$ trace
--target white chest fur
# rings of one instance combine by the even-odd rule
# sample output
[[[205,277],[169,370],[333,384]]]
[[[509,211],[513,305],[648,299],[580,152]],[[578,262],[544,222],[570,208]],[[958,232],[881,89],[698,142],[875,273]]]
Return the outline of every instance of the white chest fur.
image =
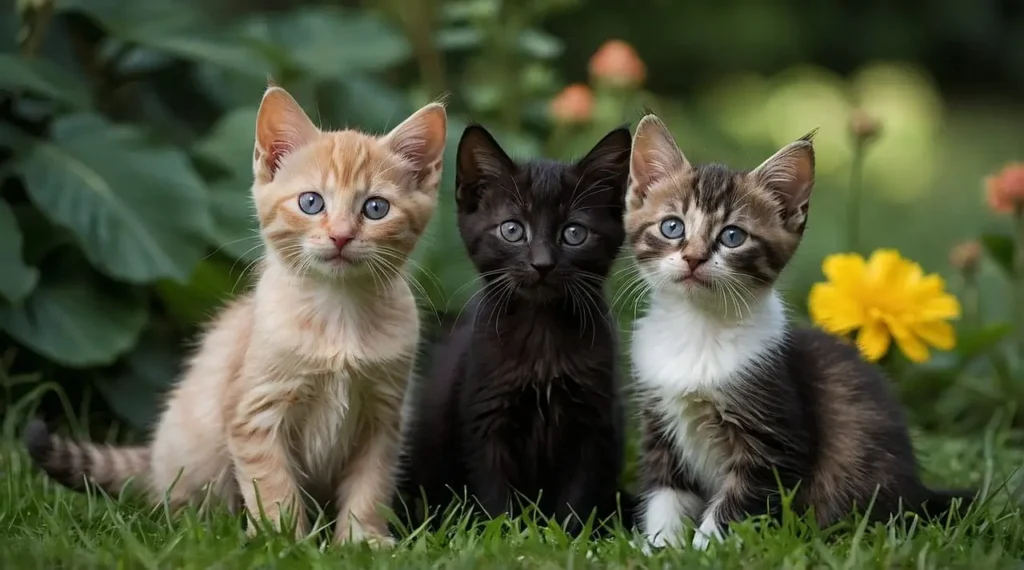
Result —
[[[786,325],[785,309],[779,295],[772,291],[750,305],[751,311],[742,318],[726,318],[695,305],[687,299],[661,294],[654,295],[648,313],[636,322],[632,343],[632,358],[634,374],[639,390],[649,398],[656,414],[660,416],[680,461],[691,475],[713,496],[722,481],[722,467],[727,459],[715,418],[719,404],[730,390],[739,389],[745,373],[753,369],[784,340]],[[669,489],[653,489],[649,491],[644,531],[657,543],[671,541],[669,534],[678,532],[682,516],[699,521],[704,502],[712,497],[701,498]],[[714,516],[707,516],[700,526],[715,529]]]

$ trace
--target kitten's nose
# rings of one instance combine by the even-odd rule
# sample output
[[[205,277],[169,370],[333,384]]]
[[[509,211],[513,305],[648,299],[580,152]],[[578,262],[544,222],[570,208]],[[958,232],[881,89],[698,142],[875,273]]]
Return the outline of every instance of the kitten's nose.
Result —
[[[554,263],[549,261],[539,261],[537,262],[532,262],[531,267],[538,273],[541,278],[545,277],[554,267]]]
[[[341,251],[353,238],[349,235],[331,235],[330,238],[334,244],[337,250]]]
[[[684,261],[687,263],[689,268],[691,272],[695,270],[698,266],[707,261],[708,257],[699,257],[683,256]]]

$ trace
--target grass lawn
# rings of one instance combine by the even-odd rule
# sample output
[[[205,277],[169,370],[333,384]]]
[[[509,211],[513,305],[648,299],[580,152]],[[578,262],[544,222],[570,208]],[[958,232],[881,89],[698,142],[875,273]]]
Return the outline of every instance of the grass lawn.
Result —
[[[751,520],[737,526],[726,543],[712,546],[708,551],[664,550],[648,556],[634,546],[634,537],[624,532],[611,539],[573,541],[555,526],[524,520],[497,520],[474,527],[458,522],[439,534],[410,533],[394,550],[372,551],[368,546],[325,547],[310,539],[299,542],[280,536],[260,537],[247,544],[239,520],[221,512],[201,517],[193,510],[171,517],[160,508],[150,509],[100,496],[72,493],[50,482],[37,473],[16,441],[7,435],[0,451],[0,568],[328,568],[351,567],[382,568],[581,568],[586,567],[655,568],[684,567],[729,568],[1024,568],[1024,517],[1010,495],[1019,495],[1022,480],[1015,470],[1024,463],[1021,438],[1007,432],[992,431],[969,440],[916,437],[929,483],[990,488],[988,505],[969,514],[966,520],[944,527],[918,525],[908,518],[888,525],[865,525],[854,519],[828,532],[812,529],[793,516],[780,525],[758,528]]]

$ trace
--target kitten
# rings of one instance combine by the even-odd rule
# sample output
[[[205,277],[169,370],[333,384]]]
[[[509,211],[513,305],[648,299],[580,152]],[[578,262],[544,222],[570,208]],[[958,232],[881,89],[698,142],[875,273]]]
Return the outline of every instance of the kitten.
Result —
[[[692,166],[681,153],[665,125],[653,114],[642,119],[634,138],[624,224],[639,272],[652,291],[649,312],[636,322],[632,346],[634,372],[642,402],[644,500],[641,529],[654,546],[678,543],[684,517],[700,525],[692,544],[702,549],[730,523],[751,515],[780,513],[779,481],[786,490],[796,487],[795,508],[813,507],[818,523],[828,526],[858,508],[865,511],[878,488],[871,516],[884,521],[902,505],[913,510],[927,505],[932,513],[948,509],[954,496],[967,500],[967,494],[930,491],[921,483],[903,412],[880,370],[861,360],[854,347],[818,331],[791,329],[773,283],[796,250],[804,230],[814,175],[813,133],[785,147],[751,172],[734,171],[718,164]]]
[[[380,139],[352,130],[320,132],[286,90],[272,86],[263,97],[256,124],[253,197],[267,254],[254,290],[227,306],[212,323],[180,383],[172,391],[151,443],[145,447],[117,448],[69,441],[48,433],[42,421],[31,424],[25,437],[32,457],[48,474],[69,487],[81,489],[85,478],[115,496],[131,476],[141,481],[153,502],[167,496],[173,508],[202,498],[207,489],[230,504],[240,494],[251,517],[259,521],[261,507],[278,529],[284,510],[301,509],[307,496],[340,514],[334,530],[335,541],[367,539],[390,543],[385,522],[377,508],[392,501],[400,442],[401,409],[418,339],[418,312],[413,296],[403,277],[403,264],[427,226],[435,208],[447,124],[444,106],[430,103]],[[298,536],[307,534],[308,518],[296,515]]]
[[[459,231],[483,283],[478,303],[460,319],[447,341],[437,350],[431,372],[415,392],[408,455],[408,479],[402,484],[404,505],[395,507],[400,514],[424,494],[429,508],[444,508],[455,498],[474,497],[489,516],[518,512],[518,504],[535,501],[540,513],[562,522],[573,513],[585,521],[595,508],[599,520],[612,516],[617,510],[617,481],[623,465],[624,415],[617,379],[616,331],[603,294],[603,285],[623,240],[622,211],[631,139],[627,128],[611,131],[582,159],[569,165],[547,159],[515,164],[483,127],[470,125],[463,134],[458,149],[456,185]],[[569,526],[574,533],[582,527],[575,518]]]

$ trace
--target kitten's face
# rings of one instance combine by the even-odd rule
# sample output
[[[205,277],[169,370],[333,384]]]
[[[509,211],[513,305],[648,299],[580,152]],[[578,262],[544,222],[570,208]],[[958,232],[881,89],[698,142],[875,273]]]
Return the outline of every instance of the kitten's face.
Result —
[[[656,289],[674,291],[689,297],[714,299],[741,298],[759,290],[770,288],[797,248],[804,229],[809,197],[814,177],[814,155],[809,136],[788,145],[751,172],[734,171],[720,165],[691,165],[679,150],[664,124],[650,114],[639,125],[633,143],[630,184],[625,221],[628,240],[642,275]]]
[[[427,105],[385,136],[376,137],[351,130],[328,132],[320,131],[284,89],[273,87],[266,92],[257,118],[253,193],[262,234],[271,256],[299,275],[323,279],[378,278],[396,275],[425,229],[435,208],[446,132],[446,112],[440,104]]]
[[[600,287],[623,241],[622,210],[628,167],[630,136],[626,128],[613,130],[581,160],[573,164],[541,160],[519,165],[514,163],[483,128],[471,125],[464,133],[460,142],[456,182],[460,232],[473,262],[486,281],[504,292],[506,287],[526,298],[542,300],[582,295],[581,287]]]

